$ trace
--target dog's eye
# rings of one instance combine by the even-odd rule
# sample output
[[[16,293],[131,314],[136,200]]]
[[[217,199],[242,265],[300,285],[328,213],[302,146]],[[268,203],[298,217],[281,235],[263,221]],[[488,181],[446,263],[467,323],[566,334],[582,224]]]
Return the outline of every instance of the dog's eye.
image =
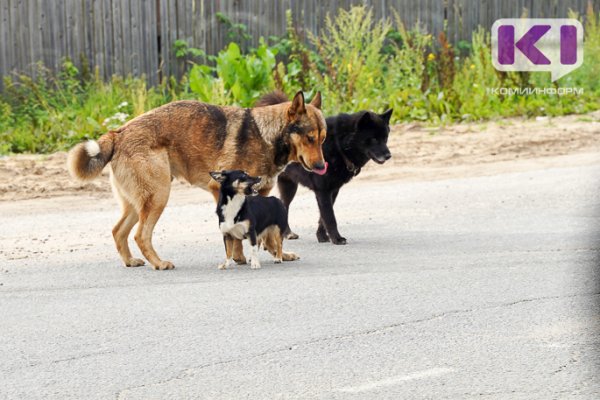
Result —
[[[315,138],[312,136],[308,136],[307,139],[308,139],[308,143],[312,144],[315,143]]]

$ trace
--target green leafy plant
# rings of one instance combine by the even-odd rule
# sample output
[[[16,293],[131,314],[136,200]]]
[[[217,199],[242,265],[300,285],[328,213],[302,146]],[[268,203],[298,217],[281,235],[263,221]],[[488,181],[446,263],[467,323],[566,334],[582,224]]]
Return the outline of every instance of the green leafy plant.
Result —
[[[232,42],[215,57],[216,66],[212,67],[205,65],[195,65],[190,72],[189,80],[191,90],[198,95],[201,100],[215,102],[215,100],[225,103],[247,107],[252,105],[261,94],[273,87],[272,71],[275,66],[275,57],[277,50],[268,46],[262,39],[260,44],[256,49],[252,49],[244,55],[237,44]],[[217,91],[224,91],[223,95],[219,96]]]
[[[353,7],[348,11],[340,9],[336,17],[326,16],[325,23],[325,30],[318,35],[309,35],[326,69],[322,75],[318,69],[313,71],[321,89],[328,100],[327,110],[331,112],[338,112],[344,110],[344,105],[350,104],[354,109],[373,107],[376,99],[380,99],[382,95],[382,89],[384,85],[385,57],[382,53],[383,46],[390,28],[389,21],[374,21],[372,11],[364,7]]]

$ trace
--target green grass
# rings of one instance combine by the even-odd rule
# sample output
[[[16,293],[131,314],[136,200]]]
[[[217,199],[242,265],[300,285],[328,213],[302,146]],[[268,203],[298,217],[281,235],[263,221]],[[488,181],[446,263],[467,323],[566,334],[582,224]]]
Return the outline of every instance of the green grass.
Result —
[[[166,79],[155,87],[147,87],[144,78],[117,77],[105,82],[83,62],[80,70],[66,59],[60,72],[54,73],[39,65],[35,80],[22,74],[4,77],[5,89],[0,96],[0,153],[48,153],[65,149],[86,138],[94,138],[151,109],[177,99],[196,99],[213,103],[249,106],[263,93],[278,88],[291,95],[302,88],[309,99],[318,89],[323,93],[325,115],[368,109],[381,112],[390,106],[394,108],[393,121],[422,121],[435,126],[453,122],[497,120],[515,116],[536,117],[586,113],[600,108],[600,25],[598,15],[590,8],[585,16],[585,60],[582,66],[556,82],[550,82],[550,73],[504,73],[496,71],[491,64],[489,33],[480,29],[474,32],[470,42],[462,41],[455,47],[448,43],[444,34],[434,38],[420,26],[405,28],[398,15],[388,20],[375,20],[371,11],[364,7],[355,7],[327,17],[324,30],[306,38],[292,26],[289,12],[287,34],[280,38],[272,37],[262,40],[258,48],[249,47],[244,27],[223,19],[231,33],[231,40],[242,45],[230,44],[215,56],[210,56],[180,40],[175,45],[176,54],[189,69],[181,80]],[[575,87],[584,89],[584,95],[520,95],[504,96],[490,93],[485,89],[496,87]]]

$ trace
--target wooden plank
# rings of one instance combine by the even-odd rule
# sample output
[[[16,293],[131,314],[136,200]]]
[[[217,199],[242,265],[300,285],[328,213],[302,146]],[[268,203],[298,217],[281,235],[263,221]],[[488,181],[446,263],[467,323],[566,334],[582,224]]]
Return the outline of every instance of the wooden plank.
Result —
[[[8,56],[9,70],[12,74],[19,64],[19,52],[17,36],[15,33],[18,25],[18,13],[16,7],[18,4],[16,0],[8,0],[9,24],[9,41]]]
[[[162,76],[167,78],[171,75],[170,63],[170,59],[168,54],[170,46],[167,45],[169,38],[169,23],[168,14],[169,0],[159,0],[160,6],[159,10],[160,14],[160,21],[161,57],[161,68]]]
[[[122,7],[127,6],[127,2],[117,1],[112,1],[111,8],[111,18],[113,57],[113,73],[121,76],[125,76],[123,49],[124,45],[123,40],[123,28],[121,24],[122,16]]]
[[[149,49],[148,47],[150,43],[149,40],[151,40],[147,37],[148,17],[149,19],[147,3],[142,3],[140,6],[140,21],[139,25],[140,43],[141,46],[139,50],[140,57],[141,63],[141,73],[145,75],[148,79],[150,74],[150,64]]]
[[[21,49],[19,64],[21,65],[21,70],[30,76],[33,72],[33,59],[29,48],[30,40],[30,28],[27,23],[24,23],[27,19],[30,10],[29,3],[24,1],[18,1],[18,8],[19,19],[18,30],[18,42]]]
[[[148,54],[148,60],[147,79],[150,85],[156,85],[158,82],[159,59],[157,37],[158,33],[156,23],[157,17],[156,10],[157,10],[155,2],[146,2],[147,7],[146,10],[147,14],[145,34],[148,38],[148,46],[147,50]]]
[[[166,55],[169,61],[172,75],[179,76],[178,72],[177,61],[173,55],[172,46],[174,42],[178,39],[177,11],[177,0],[169,0],[169,36],[166,45],[167,50]]]
[[[81,30],[84,37],[83,52],[86,59],[92,69],[94,64],[93,43],[93,39],[92,35],[93,29],[93,13],[92,0],[82,0],[82,7],[83,7],[81,16],[82,20],[82,24]],[[89,71],[92,73],[94,71]]]
[[[104,45],[104,51],[106,63],[105,68],[104,75],[106,79],[110,79],[114,72],[115,61],[113,51],[114,47],[112,25],[112,11],[111,0],[102,0],[102,30]]]
[[[131,47],[131,51],[129,55],[132,65],[132,72],[134,76],[140,76],[143,72],[143,61],[142,54],[143,50],[142,43],[142,29],[140,28],[142,15],[140,2],[132,2],[130,5],[130,16],[131,20],[130,25],[130,34],[132,42]]]
[[[91,37],[93,42],[92,53],[92,65],[99,70],[100,75],[105,78],[105,61],[104,46],[103,23],[102,0],[94,0],[92,3],[92,26]]]
[[[52,33],[53,46],[47,50],[52,51],[52,56],[53,64],[47,66],[56,71],[61,69],[63,60],[66,52],[64,40],[64,10],[63,12],[64,3],[51,4],[51,15],[50,19],[52,22],[51,35]]]
[[[35,75],[35,64],[40,60],[42,53],[43,49],[41,43],[40,18],[41,9],[40,7],[39,0],[31,0],[31,6],[29,12],[28,24],[30,31],[29,46],[30,60],[32,64],[32,71]]]
[[[8,43],[9,16],[7,11],[8,3],[7,1],[3,1],[0,5],[0,78],[2,78],[9,74],[8,57],[8,53],[7,51],[10,46],[3,45],[3,43]],[[4,88],[3,79],[0,79],[0,92]]]
[[[121,53],[123,74],[126,76],[134,74],[134,61],[132,57],[132,33],[133,29],[130,25],[130,12],[131,2],[121,2],[119,11],[120,19],[119,21],[116,17],[114,23],[119,25],[121,32],[121,36],[120,40],[122,48]]]

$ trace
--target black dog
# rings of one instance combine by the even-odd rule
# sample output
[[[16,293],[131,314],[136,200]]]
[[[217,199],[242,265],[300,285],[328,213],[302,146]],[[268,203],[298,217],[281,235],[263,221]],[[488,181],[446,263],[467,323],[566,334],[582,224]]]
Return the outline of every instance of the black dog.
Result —
[[[391,154],[387,146],[387,141],[389,133],[389,122],[393,110],[390,109],[382,114],[365,111],[352,114],[343,114],[326,118],[327,130],[327,135],[323,145],[324,157],[328,164],[328,169],[325,175],[319,175],[305,171],[298,163],[291,163],[278,177],[278,186],[283,202],[288,209],[296,193],[299,183],[307,187],[315,193],[320,213],[320,218],[317,233],[318,242],[326,242],[330,240],[335,244],[346,244],[346,239],[339,234],[333,207],[340,188],[360,173],[362,167],[371,159],[381,165],[390,158]],[[256,106],[264,106],[289,101],[283,92],[273,92],[264,96],[257,102]],[[293,239],[299,237],[290,230],[286,238]]]
[[[284,253],[282,249],[283,234],[289,229],[287,209],[277,197],[268,197],[256,196],[257,192],[253,187],[261,181],[261,177],[253,177],[240,170],[230,170],[232,171],[210,172],[211,177],[220,184],[219,198],[216,211],[219,219],[219,227],[223,235],[226,252],[226,262],[219,265],[219,269],[225,269],[233,263],[233,240],[249,238],[252,246],[251,268],[256,269],[261,267],[258,257],[258,246],[262,244],[273,256],[276,264],[283,260],[288,261],[299,259],[295,253]]]

